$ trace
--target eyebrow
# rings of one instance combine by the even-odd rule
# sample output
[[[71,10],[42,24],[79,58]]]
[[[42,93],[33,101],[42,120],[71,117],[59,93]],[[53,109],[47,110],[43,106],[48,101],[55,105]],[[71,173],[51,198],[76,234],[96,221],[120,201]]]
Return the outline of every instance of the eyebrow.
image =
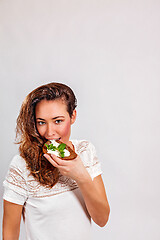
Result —
[[[58,116],[51,119],[54,120],[58,118],[64,118],[64,116]],[[41,118],[36,118],[36,120],[44,120],[45,122],[45,119]]]

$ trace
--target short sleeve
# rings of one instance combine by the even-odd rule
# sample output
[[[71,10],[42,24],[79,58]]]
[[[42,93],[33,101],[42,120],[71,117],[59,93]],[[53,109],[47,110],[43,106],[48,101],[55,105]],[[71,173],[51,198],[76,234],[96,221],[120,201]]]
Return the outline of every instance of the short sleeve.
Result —
[[[91,160],[90,162],[90,166],[88,170],[88,172],[89,172],[92,179],[92,180],[97,176],[103,173],[101,168],[101,164],[97,156],[97,153],[94,145],[90,142],[89,141],[89,146],[88,146],[89,148]]]
[[[25,205],[24,204],[26,201],[26,196],[21,195],[14,191],[6,187],[4,189],[3,199],[10,202],[21,205]]]
[[[27,186],[24,175],[24,164],[22,161],[21,157],[18,155],[16,155],[12,160],[10,164],[9,168],[4,181],[3,182],[4,190],[3,199],[7,200],[8,201],[22,205],[24,204],[28,196]]]

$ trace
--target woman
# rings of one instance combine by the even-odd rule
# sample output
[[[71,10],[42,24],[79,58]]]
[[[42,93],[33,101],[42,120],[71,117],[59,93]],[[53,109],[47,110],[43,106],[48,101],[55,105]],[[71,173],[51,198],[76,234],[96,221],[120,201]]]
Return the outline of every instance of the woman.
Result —
[[[71,126],[76,121],[76,109],[77,101],[72,89],[65,85],[60,83],[51,83],[39,87],[28,94],[23,103],[17,120],[16,135],[17,143],[20,144],[19,149],[19,155],[14,156],[11,162],[4,184],[4,193],[3,240],[12,239],[19,239],[21,216],[23,215],[26,230],[27,240],[61,240],[63,237],[65,240],[80,239],[87,240],[91,239],[91,219],[101,227],[105,226],[108,220],[110,210],[102,178],[101,176],[102,172],[100,163],[97,158],[95,148],[91,142],[84,140],[70,140]],[[42,147],[47,140],[59,140],[67,145],[79,155],[73,160],[63,160],[54,155],[42,154]]]

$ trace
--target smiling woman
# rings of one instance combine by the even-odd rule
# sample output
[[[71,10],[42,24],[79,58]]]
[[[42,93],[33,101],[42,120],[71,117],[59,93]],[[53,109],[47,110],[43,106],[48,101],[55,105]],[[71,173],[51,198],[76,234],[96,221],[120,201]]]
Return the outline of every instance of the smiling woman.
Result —
[[[11,162],[4,184],[5,191],[4,192],[3,239],[18,239],[19,236],[21,215],[23,214],[26,230],[28,240],[42,239],[49,240],[51,239],[60,240],[64,238],[67,240],[80,239],[87,240],[91,240],[91,219],[100,226],[105,226],[108,220],[110,210],[101,174],[102,174],[101,165],[97,157],[95,148],[91,142],[84,140],[70,139],[72,125],[76,119],[76,107],[77,103],[76,98],[70,87],[60,83],[51,83],[39,87],[28,94],[23,103],[17,120],[16,137],[19,148],[19,155],[16,155]],[[65,158],[63,154],[59,157],[54,154],[55,149],[64,153],[65,147],[76,153],[74,158],[69,157]],[[52,146],[52,152],[43,152],[45,142],[60,144],[61,146],[58,145]]]

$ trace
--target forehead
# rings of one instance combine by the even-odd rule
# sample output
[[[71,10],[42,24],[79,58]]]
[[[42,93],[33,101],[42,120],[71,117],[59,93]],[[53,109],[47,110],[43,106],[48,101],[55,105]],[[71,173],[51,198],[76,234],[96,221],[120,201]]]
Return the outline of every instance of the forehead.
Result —
[[[48,100],[44,99],[42,100],[38,103],[37,104],[35,108],[35,113],[37,118],[40,114],[42,117],[42,115],[46,116],[53,115],[55,116],[60,114],[60,113],[65,115],[65,114],[69,113],[67,111],[67,106],[64,100],[60,99],[52,100]]]

